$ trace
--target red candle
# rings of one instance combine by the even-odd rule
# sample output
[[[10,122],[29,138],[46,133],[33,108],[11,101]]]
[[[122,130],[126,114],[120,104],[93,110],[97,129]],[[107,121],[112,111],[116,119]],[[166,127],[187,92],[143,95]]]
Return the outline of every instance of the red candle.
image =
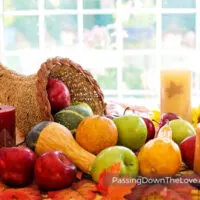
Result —
[[[15,126],[15,108],[11,106],[3,105],[1,105],[0,108],[0,147],[6,147],[15,146],[16,144]]]

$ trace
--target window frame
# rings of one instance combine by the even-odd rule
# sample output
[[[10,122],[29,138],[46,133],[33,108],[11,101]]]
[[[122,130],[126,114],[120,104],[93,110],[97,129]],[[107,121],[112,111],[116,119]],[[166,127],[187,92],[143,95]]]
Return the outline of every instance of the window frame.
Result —
[[[157,0],[156,7],[154,8],[132,8],[126,12],[141,14],[155,14],[156,18],[156,49],[137,49],[131,50],[127,49],[123,49],[123,29],[121,20],[116,21],[117,27],[116,32],[117,30],[116,43],[117,45],[116,50],[91,50],[96,54],[102,53],[106,55],[108,53],[112,54],[118,57],[119,61],[116,66],[117,70],[117,90],[104,90],[105,95],[117,95],[118,100],[122,100],[124,94],[129,94],[133,96],[149,94],[155,95],[155,98],[158,99],[159,91],[158,87],[156,91],[142,90],[125,90],[122,88],[123,62],[123,58],[128,55],[132,56],[145,55],[156,55],[156,75],[159,76],[160,68],[162,64],[162,55],[195,55],[196,58],[200,53],[200,1],[196,0],[196,8],[162,8],[162,0]],[[0,59],[3,64],[6,56],[19,56],[28,54],[33,55],[31,54],[37,55],[38,53],[43,56],[47,55],[51,56],[55,55],[64,56],[62,48],[57,48],[48,52],[44,51],[45,47],[45,16],[50,15],[54,15],[73,14],[77,15],[77,27],[79,43],[78,44],[80,52],[83,46],[84,18],[85,14],[89,15],[98,14],[112,14],[116,13],[121,12],[119,8],[107,9],[83,9],[83,0],[77,0],[77,10],[59,9],[45,9],[45,0],[38,0],[38,10],[28,10],[6,11],[3,10],[3,4],[4,0],[0,0]],[[196,32],[196,45],[194,49],[188,49],[179,51],[175,50],[166,50],[161,48],[162,42],[162,14],[196,14],[196,24],[195,28]],[[39,49],[21,50],[9,51],[4,49],[4,29],[3,20],[4,16],[38,16],[39,22],[38,26],[39,34]],[[197,74],[195,82],[198,83],[194,89],[193,93],[195,103],[200,95],[200,91],[199,68],[196,71]],[[118,0],[118,4],[120,4],[122,0]],[[146,103],[143,99],[142,103]]]

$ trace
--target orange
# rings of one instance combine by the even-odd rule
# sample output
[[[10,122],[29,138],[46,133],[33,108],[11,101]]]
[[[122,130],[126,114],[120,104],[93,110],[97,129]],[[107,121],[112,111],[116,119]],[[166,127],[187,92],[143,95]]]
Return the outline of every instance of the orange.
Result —
[[[153,139],[148,142],[143,146],[138,155],[138,159],[140,171],[141,175],[148,177],[161,177],[172,176],[176,174],[180,170],[182,161],[181,154],[179,147],[171,138],[170,129],[169,127],[165,126],[158,135],[158,138]]]
[[[77,128],[75,138],[78,143],[85,149],[90,152],[94,154],[97,154],[104,149],[108,147],[113,146],[117,144],[118,136],[117,128],[116,126],[112,120],[102,116],[94,115],[95,116],[90,116],[81,121],[81,122]]]

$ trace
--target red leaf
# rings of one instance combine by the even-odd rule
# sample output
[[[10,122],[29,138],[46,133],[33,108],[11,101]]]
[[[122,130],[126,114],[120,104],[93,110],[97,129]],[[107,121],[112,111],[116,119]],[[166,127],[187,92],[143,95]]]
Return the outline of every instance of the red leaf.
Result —
[[[177,192],[178,193],[182,194],[183,193],[190,193],[194,190],[196,189],[196,188],[189,184],[179,183],[180,184],[176,183],[170,183],[172,184],[168,184],[168,188],[173,190]]]
[[[167,190],[167,189],[166,185],[162,184],[155,184],[151,185],[147,188],[144,190],[142,195],[146,197],[154,194],[159,194]]]
[[[42,197],[39,190],[37,188],[33,187],[25,187],[27,188],[12,189],[8,189],[3,192],[0,193],[0,199],[3,200],[14,200],[12,199],[21,200],[42,200]]]
[[[102,199],[103,200],[114,200],[118,199],[122,200],[126,198],[123,197],[132,191],[131,190],[134,186],[135,188],[136,183],[135,181],[132,183],[127,184],[119,183],[112,183],[113,177],[119,178],[120,172],[120,163],[115,163],[115,164],[110,167],[110,168],[105,170],[100,174],[99,181],[97,187],[98,190],[104,195]],[[126,177],[120,177],[120,179],[124,178],[125,181]]]
[[[134,189],[132,189],[132,192],[127,195],[126,196],[127,199],[130,200],[140,200],[142,195],[143,195],[143,193],[147,188],[148,190],[149,185],[147,184],[142,184],[140,185],[136,185]]]
[[[166,192],[165,190],[163,195],[162,191],[160,194],[162,198],[163,196],[163,200],[193,200],[190,198],[191,199],[186,199],[182,197],[176,192],[174,190],[168,189],[166,187]],[[190,196],[191,198],[191,195]]]
[[[76,174],[76,178],[79,180],[81,180],[83,175],[83,172],[78,170]]]
[[[134,188],[130,194],[125,197],[130,200],[139,200],[143,197],[149,197],[149,199],[151,198],[150,196],[154,195],[158,195],[162,197],[163,199],[164,200],[174,199],[179,200],[192,200],[192,196],[191,193],[193,189],[195,188],[188,184],[181,184],[173,183],[171,184],[154,184],[152,185],[148,184],[138,185]]]
[[[191,195],[193,190],[197,189],[189,184],[182,183],[176,184],[178,183],[170,183],[172,184],[168,184],[168,187],[169,189],[174,191],[181,197],[185,200],[192,200],[192,195]]]

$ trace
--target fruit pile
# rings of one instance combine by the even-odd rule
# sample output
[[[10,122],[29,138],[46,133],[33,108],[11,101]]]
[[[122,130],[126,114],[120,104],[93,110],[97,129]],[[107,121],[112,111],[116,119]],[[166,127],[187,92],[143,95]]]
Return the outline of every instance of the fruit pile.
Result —
[[[43,192],[47,193],[51,199],[85,199],[124,200],[126,194],[131,193],[131,189],[135,187],[135,182],[130,184],[124,185],[118,182],[121,177],[136,178],[140,176],[153,178],[174,177],[180,170],[183,161],[190,169],[193,169],[195,144],[196,131],[192,124],[173,113],[163,113],[159,119],[152,119],[152,116],[145,117],[133,110],[116,115],[109,113],[106,115],[94,115],[90,106],[84,102],[79,102],[75,104],[71,104],[69,89],[59,80],[53,79],[49,79],[47,89],[53,115],[55,121],[42,121],[31,129],[25,136],[25,147],[5,147],[0,149],[0,177],[3,183],[10,187],[17,187],[9,198],[5,195],[10,195],[5,192],[0,193],[0,199],[11,199],[14,194],[13,198],[22,200],[26,200],[25,197],[18,198],[17,193],[23,187],[27,187],[33,183]],[[82,180],[81,184],[77,181],[77,177]],[[112,188],[112,183],[117,184]],[[74,197],[75,191],[78,196]],[[88,181],[85,182],[85,176]],[[79,193],[75,190],[79,189]],[[38,197],[34,199],[42,199]]]

